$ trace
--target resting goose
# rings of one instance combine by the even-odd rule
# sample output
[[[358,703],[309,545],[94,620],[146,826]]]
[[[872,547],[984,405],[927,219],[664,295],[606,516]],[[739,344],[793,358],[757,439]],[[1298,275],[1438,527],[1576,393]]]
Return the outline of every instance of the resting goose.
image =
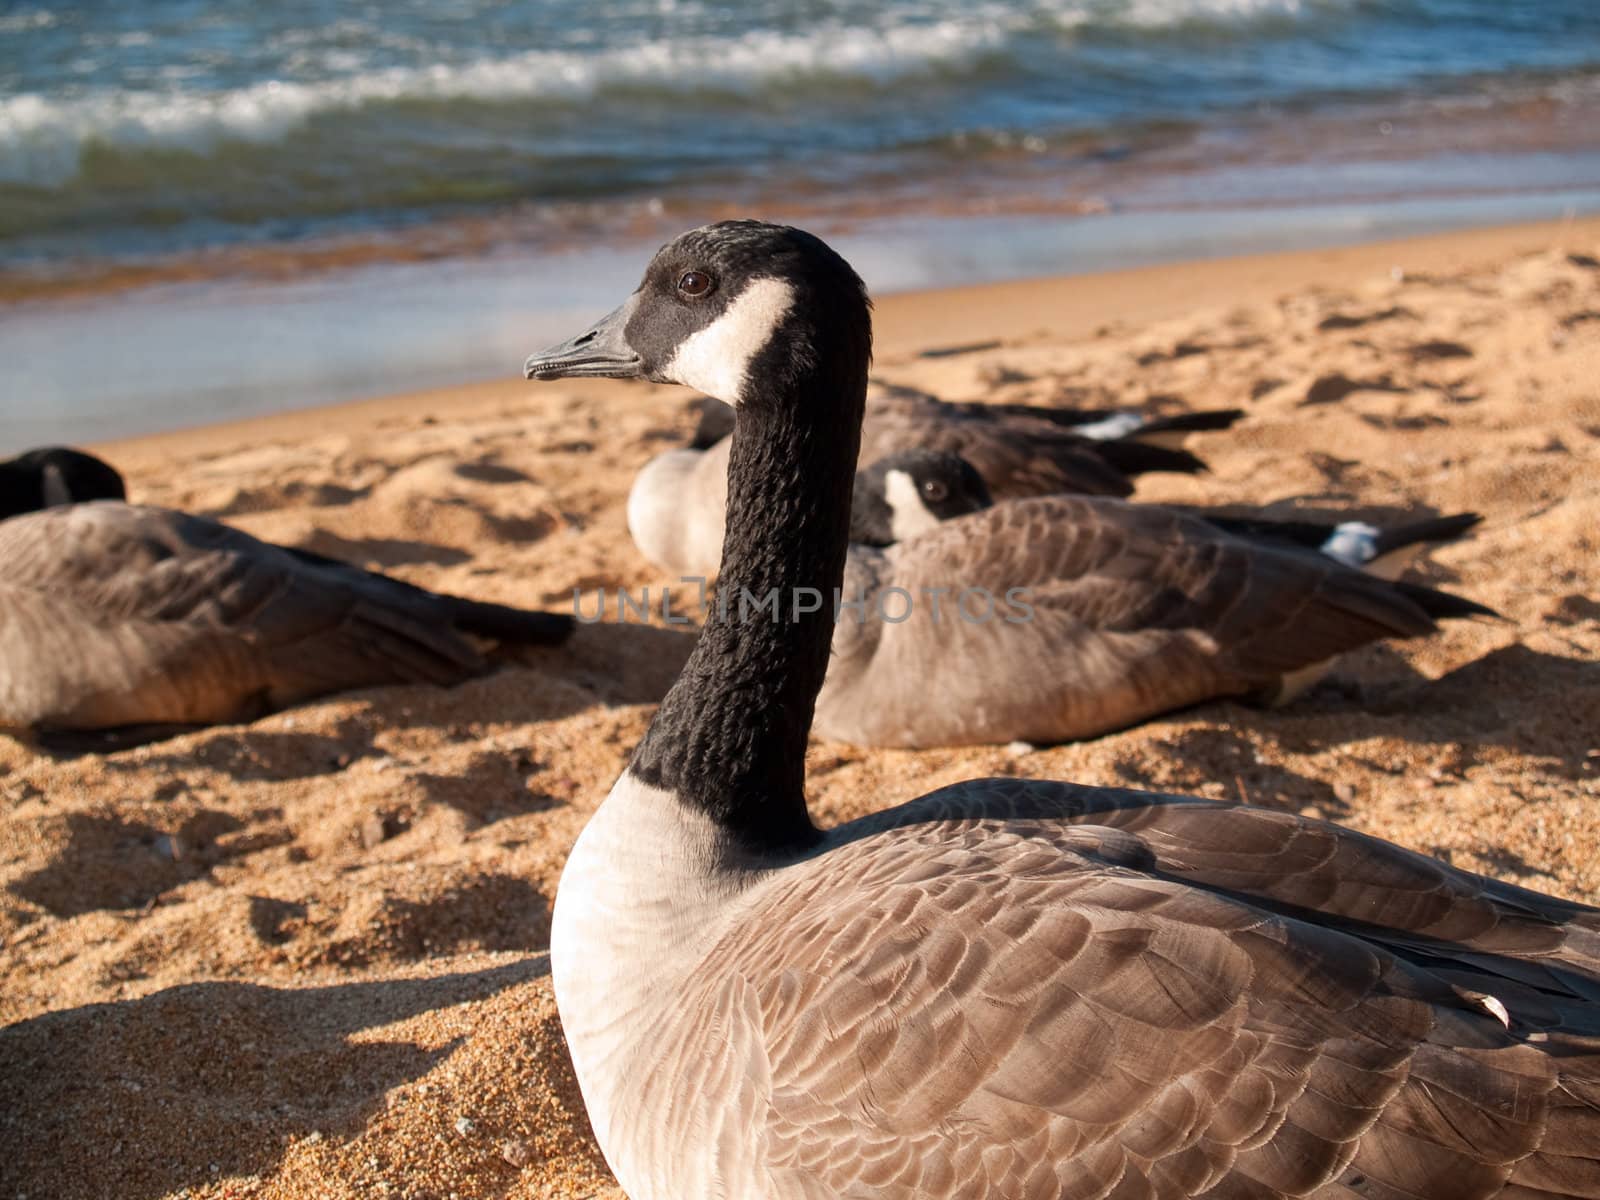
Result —
[[[159,508],[99,500],[15,516],[0,525],[0,730],[51,737],[72,731],[121,730],[113,741],[131,743],[187,726],[253,719],[267,712],[336,691],[392,683],[455,684],[490,668],[468,635],[534,645],[564,641],[573,627],[572,618],[441,595],[309,552],[274,546],[214,520]]]
[[[856,474],[852,507],[851,542],[881,548],[928,531],[944,521],[993,506],[994,501],[980,475],[959,455],[911,449],[890,455]],[[1331,522],[1229,514],[1181,506],[1177,508],[1237,536],[1315,551],[1344,564],[1394,580],[1424,545],[1459,539],[1483,520],[1473,512],[1429,518],[1381,528],[1361,520]]]
[[[824,736],[861,745],[909,747],[1022,741],[1045,743],[1090,737],[1209,699],[1241,695],[1285,704],[1319,680],[1339,655],[1379,639],[1431,634],[1438,619],[1493,614],[1482,605],[1425,587],[1382,579],[1296,545],[1311,523],[1291,524],[1279,533],[1271,521],[1228,518],[1238,533],[1177,509],[1107,498],[1059,495],[1008,500],[987,508],[972,468],[924,450],[893,456],[858,476],[851,520],[854,541],[847,560],[841,613],[813,727]]]
[[[1236,409],[1155,417],[1114,410],[1072,410],[1023,405],[946,402],[914,389],[878,384],[867,404],[860,461],[863,467],[898,450],[914,447],[959,454],[974,465],[998,497],[1059,493],[1125,496],[1133,491],[1131,476],[1151,471],[1198,472],[1205,463],[1180,446],[1191,431],[1228,428],[1243,415]],[[729,405],[706,397],[700,423],[688,446],[658,455],[640,470],[628,497],[627,516],[631,536],[642,553],[656,565],[675,572],[712,573],[720,557],[727,484]]]
[[[49,507],[97,499],[121,500],[126,498],[125,484],[120,474],[106,462],[85,452],[63,447],[48,447],[29,451],[0,463],[0,519]]]
[[[783,599],[779,614],[715,611],[623,774],[577,841],[560,882],[553,915],[552,972],[557,1002],[592,1125],[609,1164],[632,1200],[1063,1200],[1067,1197],[1402,1197],[1454,1200],[1600,1194],[1600,911],[1469,874],[1372,837],[1295,815],[1195,799],[1010,778],[964,782],[827,831],[811,823],[803,791],[807,730],[829,657],[834,613],[786,601],[841,586],[870,342],[869,304],[856,274],[822,242],[795,229],[728,221],[685,234],[659,251],[626,304],[580,337],[528,359],[530,377],[609,376],[686,383],[737,405],[721,590]]]

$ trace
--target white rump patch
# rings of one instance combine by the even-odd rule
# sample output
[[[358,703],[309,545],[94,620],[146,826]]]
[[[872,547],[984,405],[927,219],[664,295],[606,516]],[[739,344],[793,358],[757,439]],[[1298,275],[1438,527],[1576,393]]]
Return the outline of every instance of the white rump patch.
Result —
[[[927,507],[915,482],[908,472],[890,469],[885,476],[885,498],[891,509],[891,534],[895,541],[904,542],[937,527],[941,520]]]
[[[1377,555],[1377,540],[1380,535],[1380,530],[1369,524],[1357,521],[1339,523],[1320,547],[1321,553],[1346,565],[1359,569],[1371,562]]]
[[[736,406],[741,402],[751,361],[770,341],[779,325],[794,305],[794,291],[788,283],[775,278],[761,278],[750,283],[712,324],[692,335],[681,344],[663,373],[669,378]]]
[[[1117,440],[1135,432],[1146,422],[1140,414],[1129,412],[1117,412],[1101,420],[1071,427],[1074,433],[1093,440]]]

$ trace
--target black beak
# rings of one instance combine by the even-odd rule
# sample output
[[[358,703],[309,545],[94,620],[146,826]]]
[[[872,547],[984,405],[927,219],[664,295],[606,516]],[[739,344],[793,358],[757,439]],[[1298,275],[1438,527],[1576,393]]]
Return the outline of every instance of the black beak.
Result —
[[[525,376],[530,379],[549,380],[572,377],[640,378],[643,374],[642,360],[625,339],[624,330],[637,302],[636,294],[622,306],[602,319],[587,332],[529,357],[525,364]]]

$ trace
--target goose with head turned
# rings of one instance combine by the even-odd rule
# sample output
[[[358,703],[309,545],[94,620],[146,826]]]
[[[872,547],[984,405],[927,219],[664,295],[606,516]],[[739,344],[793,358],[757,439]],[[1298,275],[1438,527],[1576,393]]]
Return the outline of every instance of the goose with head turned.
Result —
[[[553,644],[567,639],[575,623],[570,615],[523,610],[434,592],[305,550],[266,543],[213,519],[162,508],[98,499],[19,513],[0,522],[0,729],[65,748],[126,746],[201,725],[246,720],[335,691],[397,683],[457,684],[493,668],[475,638],[521,644]],[[93,490],[93,478],[83,475],[72,486]]]
[[[1154,471],[1193,473],[1206,469],[1203,462],[1180,445],[1191,432],[1228,428],[1243,415],[1238,409],[1157,416],[1110,410],[1071,410],[1029,405],[947,402],[915,389],[880,383],[868,391],[859,461],[863,467],[895,451],[913,448],[960,454],[980,472],[994,494],[1002,498],[1061,493],[1125,497],[1133,491],[1132,477]],[[658,566],[675,571],[713,572],[720,558],[733,408],[709,396],[703,400],[701,420],[689,445],[657,455],[640,470],[628,495],[627,514],[630,533],[639,551]]]
[[[28,451],[0,463],[0,519],[52,507],[99,499],[121,500],[126,498],[126,487],[120,473],[108,463],[86,452],[66,447],[44,447]]]
[[[1428,587],[1373,577],[1327,553],[1307,553],[1309,538],[1348,554],[1354,542],[1322,526],[1217,517],[1102,497],[1055,495],[990,503],[980,476],[960,458],[917,449],[891,456],[856,476],[844,587],[826,680],[816,702],[814,729],[823,736],[860,745],[909,747],[1010,742],[1054,743],[1093,736],[1217,697],[1253,697],[1272,704],[1288,703],[1330,671],[1339,656],[1376,640],[1430,634],[1440,619],[1493,614],[1478,604]],[[1458,527],[1458,519],[1410,528]]]
[[[578,839],[558,887],[551,962],[558,1005],[594,1133],[632,1200],[910,1200],[913,1196],[1033,1200],[1117,1196],[1486,1198],[1600,1194],[1600,911],[1475,876],[1368,836],[1289,814],[1187,798],[1010,778],[960,783],[828,831],[812,824],[804,797],[804,757],[812,710],[828,661],[833,612],[786,602],[805,588],[831,595],[842,579],[871,328],[865,290],[847,264],[817,238],[785,227],[732,221],[689,232],[661,249],[624,307],[581,336],[528,360],[530,377],[613,376],[682,382],[737,404],[721,588],[782,601],[774,610],[714,612],[623,774]]]

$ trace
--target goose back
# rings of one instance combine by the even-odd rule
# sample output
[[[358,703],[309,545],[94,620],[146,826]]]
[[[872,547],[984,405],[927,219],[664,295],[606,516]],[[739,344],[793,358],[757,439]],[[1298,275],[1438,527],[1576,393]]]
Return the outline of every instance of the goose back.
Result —
[[[487,669],[485,658],[459,628],[459,601],[314,555],[273,546],[213,520],[161,509],[101,501],[25,515],[0,523],[0,560],[8,565],[0,590],[0,724],[13,728],[88,729],[138,725],[186,725],[245,719],[332,691],[396,682],[455,683]],[[570,628],[570,618],[525,613],[530,640],[560,640]],[[484,621],[517,611],[482,605]]]
[[[1530,1198],[1593,1194],[1600,1164],[1600,912],[1480,878],[1343,828],[1271,811],[1111,789],[1004,779],[969,781],[837,829],[807,858],[760,872],[734,895],[707,895],[670,943],[671,987],[633,980],[629,1048],[583,1082],[608,1158],[638,1200],[687,1195],[774,1200],[903,1200],[942,1195],[1047,1200],[1086,1196]],[[641,883],[662,901],[684,884],[655,856]],[[617,1022],[616,1011],[573,1014],[578,1027]]]

